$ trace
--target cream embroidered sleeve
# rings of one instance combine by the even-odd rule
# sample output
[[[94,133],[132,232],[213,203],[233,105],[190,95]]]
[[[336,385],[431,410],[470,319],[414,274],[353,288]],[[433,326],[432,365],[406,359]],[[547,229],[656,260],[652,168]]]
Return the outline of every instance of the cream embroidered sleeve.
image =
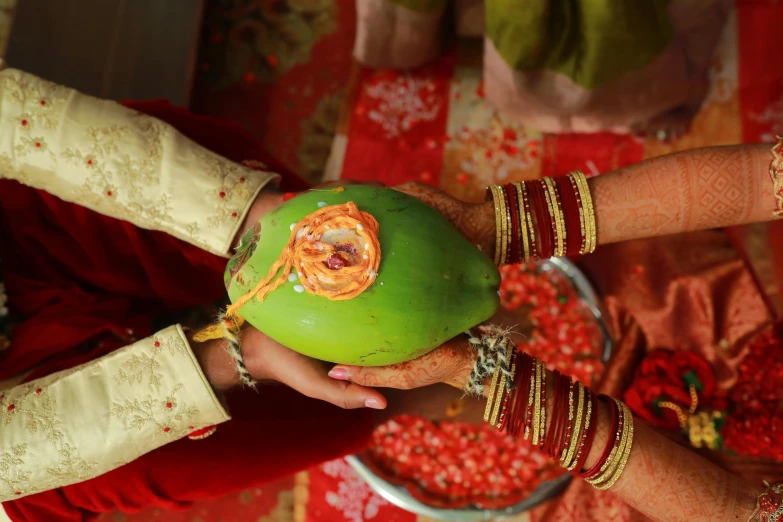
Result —
[[[15,69],[4,69],[0,60],[0,177],[8,177],[104,214],[128,221],[142,228],[160,230],[221,256],[229,256],[232,242],[251,204],[264,186],[278,177],[273,173],[253,170],[232,162],[196,144],[162,121],[133,111],[115,102],[99,100]]]
[[[204,376],[180,328],[175,326],[82,366],[61,372],[0,392],[0,501],[12,500],[27,495],[87,480],[112,470],[172,441],[179,439],[194,431],[226,421],[229,417]]]

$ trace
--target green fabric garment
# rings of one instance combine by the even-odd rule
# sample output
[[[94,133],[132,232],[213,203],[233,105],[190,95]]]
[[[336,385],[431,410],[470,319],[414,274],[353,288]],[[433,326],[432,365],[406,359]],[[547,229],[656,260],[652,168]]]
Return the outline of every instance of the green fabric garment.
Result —
[[[520,71],[548,70],[561,73],[583,88],[591,90],[627,72],[644,68],[656,58],[670,43],[674,33],[666,10],[672,0],[485,0],[486,34],[511,68]]]
[[[547,70],[560,73],[587,90],[592,90],[625,73],[644,68],[663,52],[672,40],[674,33],[667,10],[672,0],[484,0],[485,14],[485,32],[507,64],[513,69],[519,71]],[[385,0],[391,3],[421,13],[445,12],[449,0]]]

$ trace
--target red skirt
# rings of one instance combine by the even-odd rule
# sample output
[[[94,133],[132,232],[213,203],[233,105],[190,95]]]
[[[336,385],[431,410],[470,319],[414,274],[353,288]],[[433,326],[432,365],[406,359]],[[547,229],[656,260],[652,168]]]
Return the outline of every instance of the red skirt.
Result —
[[[81,364],[155,332],[158,317],[220,299],[226,295],[222,276],[226,261],[163,233],[143,230],[9,180],[0,180],[0,248],[5,283],[12,311],[20,321],[12,333],[10,348],[0,354],[0,381],[37,366],[30,379]],[[284,386],[269,386],[260,393],[239,392],[228,395],[232,419],[206,440],[182,440],[163,447],[98,478],[2,504],[12,521],[49,522],[86,520],[101,512],[117,510],[132,513],[150,507],[173,509],[186,508],[192,501],[217,497],[255,487],[323,461],[359,450],[373,430],[371,412],[363,410],[346,411],[302,396]],[[194,115],[163,101],[128,104],[133,108],[166,121],[191,139],[234,161],[259,160],[283,176],[282,187],[292,191],[305,189],[307,185],[261,151],[253,139],[239,125]]]

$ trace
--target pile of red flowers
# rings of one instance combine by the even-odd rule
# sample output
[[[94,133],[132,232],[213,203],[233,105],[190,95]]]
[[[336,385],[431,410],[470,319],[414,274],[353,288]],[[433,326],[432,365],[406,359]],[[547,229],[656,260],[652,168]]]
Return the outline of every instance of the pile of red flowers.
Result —
[[[382,474],[408,487],[412,494],[423,502],[436,507],[455,508],[471,505],[486,509],[503,508],[523,500],[543,481],[557,477],[561,472],[560,468],[525,443],[503,434],[485,424],[477,426],[459,422],[443,422],[438,425],[423,418],[412,416],[400,416],[376,430],[368,456]]]
[[[532,331],[528,333],[529,339],[520,349],[531,355],[541,357],[550,369],[557,369],[588,385],[593,382],[594,377],[601,374],[603,370],[601,359],[602,341],[601,332],[587,308],[578,298],[572,284],[562,273],[555,271],[542,272],[534,263],[523,265],[510,265],[502,268],[501,303],[507,310],[519,310],[532,323]]]
[[[736,382],[728,394],[717,387],[715,369],[702,355],[693,352],[658,349],[649,353],[637,369],[633,383],[625,393],[624,400],[634,413],[653,426],[672,431],[681,430],[678,417],[671,409],[659,407],[663,400],[677,405],[686,412],[692,402],[689,390],[690,385],[694,385],[698,395],[698,406],[701,410],[722,412],[721,420],[716,426],[720,434],[719,446],[738,455],[783,462],[783,321],[752,339],[745,356],[739,366]]]
[[[731,410],[721,431],[725,448],[741,455],[783,462],[783,320],[767,331],[763,333],[751,342],[748,352],[738,369],[738,379],[730,394]]]
[[[562,470],[523,441],[505,435],[485,424],[477,426],[459,422],[443,422],[436,424],[420,417],[404,416],[389,422],[376,431],[365,459],[381,475],[403,485],[422,502],[436,507],[455,508],[473,505],[486,509],[504,508],[519,502],[528,496],[544,481],[550,480],[562,474]],[[563,370],[589,385],[604,368],[601,362],[602,342],[601,333],[590,314],[579,300],[570,282],[558,272],[541,272],[532,264],[502,268],[501,302],[508,310],[518,310],[532,326],[528,342],[518,348],[545,360],[549,368]]]

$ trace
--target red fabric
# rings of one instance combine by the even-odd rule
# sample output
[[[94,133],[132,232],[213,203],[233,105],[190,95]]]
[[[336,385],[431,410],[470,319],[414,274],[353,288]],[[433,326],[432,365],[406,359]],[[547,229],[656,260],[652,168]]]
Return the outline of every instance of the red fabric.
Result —
[[[222,279],[225,260],[160,232],[143,231],[126,222],[99,215],[85,208],[69,204],[42,191],[35,191],[14,181],[0,180],[0,208],[5,215],[0,241],[7,292],[13,308],[25,321],[13,331],[12,341],[17,348],[8,350],[0,356],[0,379],[10,377],[99,335],[112,348],[131,339],[125,329],[133,329],[136,339],[150,334],[149,318],[161,312],[202,304],[225,295]],[[231,160],[257,159],[283,174],[283,189],[302,190],[306,185],[257,148],[253,139],[235,124],[193,115],[164,101],[154,101],[127,105],[167,121],[187,136]]]
[[[440,60],[404,75],[391,71],[376,71],[363,68],[357,81],[366,87],[356,95],[353,118],[347,130],[348,139],[344,156],[351,159],[343,164],[341,178],[347,179],[381,181],[388,186],[403,183],[412,179],[435,186],[439,185],[444,162],[442,142],[428,138],[441,135],[447,123],[451,81],[456,63],[456,57],[453,51],[449,51]]]
[[[135,513],[150,507],[175,510],[187,508],[192,501],[211,499],[253,488],[307,468],[317,463],[360,450],[372,430],[371,416],[364,412],[341,410],[324,403],[308,399],[284,387],[279,387],[259,393],[241,392],[229,398],[234,419],[219,426],[217,432],[207,439],[196,441],[185,439],[169,444],[103,476],[81,483],[2,504],[13,522],[52,522],[89,520],[93,514],[117,510],[127,513]]]
[[[160,314],[203,304],[225,296],[222,277],[226,261],[163,233],[142,230],[117,219],[109,218],[12,181],[0,181],[0,248],[9,302],[22,321],[12,332],[11,345],[0,357],[0,378],[8,377],[40,364],[32,377],[44,375],[85,362],[128,343],[131,337],[139,338],[152,334],[154,318]],[[194,500],[212,498],[256,486],[326,460],[357,450],[371,434],[371,414],[365,411],[346,411],[303,397],[285,387],[270,387],[261,394],[241,393],[229,398],[234,420],[220,426],[216,434],[202,441],[184,440],[170,444],[108,474],[80,484],[19,499],[2,505],[14,522],[53,522],[90,519],[97,512],[116,510],[135,512],[147,507],[180,508]],[[259,150],[252,139],[237,125],[193,115],[162,101],[128,104],[172,124],[187,136],[234,161],[258,159],[283,175],[283,189],[300,190],[306,186]]]

